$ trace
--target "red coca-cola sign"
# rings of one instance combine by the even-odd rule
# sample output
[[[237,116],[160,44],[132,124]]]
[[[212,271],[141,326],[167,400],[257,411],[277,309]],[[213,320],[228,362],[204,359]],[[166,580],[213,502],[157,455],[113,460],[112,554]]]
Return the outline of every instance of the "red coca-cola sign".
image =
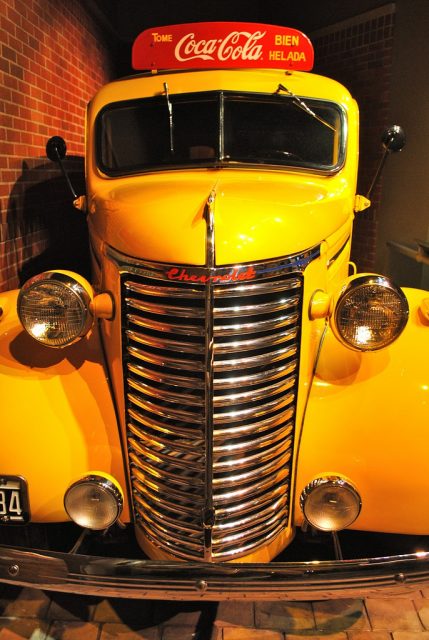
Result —
[[[309,39],[301,32],[292,28],[253,23],[217,22],[213,23],[193,23],[154,28],[143,31],[135,40],[132,51],[132,65],[135,70],[194,68],[275,68],[311,70],[314,59],[313,47]]]

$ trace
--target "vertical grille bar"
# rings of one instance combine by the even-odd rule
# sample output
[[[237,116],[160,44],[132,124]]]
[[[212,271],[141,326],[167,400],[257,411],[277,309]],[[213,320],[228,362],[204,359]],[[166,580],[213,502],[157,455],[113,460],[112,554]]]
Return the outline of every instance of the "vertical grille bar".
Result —
[[[205,505],[203,515],[204,539],[204,559],[210,562],[213,558],[213,527],[215,523],[215,512],[213,496],[213,421],[214,391],[213,379],[215,346],[214,341],[213,310],[214,306],[214,294],[212,282],[210,280],[206,285],[205,305],[206,337],[205,389],[205,479]],[[214,216],[213,207],[215,196],[212,192],[205,208],[205,214],[207,230],[206,257],[206,263],[209,269],[213,269],[215,264]]]

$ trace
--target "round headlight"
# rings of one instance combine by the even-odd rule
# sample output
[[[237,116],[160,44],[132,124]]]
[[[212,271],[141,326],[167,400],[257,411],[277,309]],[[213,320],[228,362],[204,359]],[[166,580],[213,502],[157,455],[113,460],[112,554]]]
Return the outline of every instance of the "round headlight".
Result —
[[[345,344],[354,349],[365,351],[370,351],[380,349],[389,345],[400,335],[407,322],[409,312],[407,300],[402,290],[383,276],[367,275],[355,278],[348,283],[341,292],[336,304],[332,320],[333,329],[338,338]]]
[[[96,475],[92,475],[82,479],[70,486],[65,495],[64,500],[64,505],[67,513],[72,520],[81,527],[93,530],[103,530],[113,525],[120,515],[122,510],[123,500],[122,494],[118,487],[109,479],[105,477]]]
[[[300,503],[306,520],[314,527],[323,531],[339,531],[351,525],[356,519],[360,513],[361,503],[360,497],[355,488],[347,481],[338,476],[317,478],[304,488],[301,494]]]
[[[18,314],[23,327],[33,338],[47,346],[54,347],[63,347],[70,344],[87,333],[92,323],[92,315],[90,311],[91,291],[91,286],[82,279],[79,280],[68,273],[56,272],[45,272],[28,280],[21,289],[18,298]],[[83,286],[82,281],[87,286]]]

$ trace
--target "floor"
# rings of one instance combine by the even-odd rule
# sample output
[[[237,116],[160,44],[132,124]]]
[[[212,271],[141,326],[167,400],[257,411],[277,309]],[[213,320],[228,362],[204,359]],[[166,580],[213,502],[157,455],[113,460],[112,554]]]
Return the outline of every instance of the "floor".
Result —
[[[310,640],[314,639],[339,640],[429,640],[429,591],[416,591],[406,597],[335,600],[312,602],[232,602],[187,604],[164,601],[133,601],[75,596],[1,585],[0,590],[0,640],[19,640],[24,638],[34,640],[110,640],[116,638],[130,640]]]

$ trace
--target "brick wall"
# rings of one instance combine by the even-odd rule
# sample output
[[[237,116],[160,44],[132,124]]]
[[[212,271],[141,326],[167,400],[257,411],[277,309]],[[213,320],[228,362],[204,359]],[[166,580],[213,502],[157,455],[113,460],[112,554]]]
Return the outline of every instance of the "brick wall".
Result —
[[[392,123],[388,121],[389,111],[395,12],[394,2],[379,8],[320,31],[311,36],[315,48],[316,72],[335,78],[347,87],[359,104],[361,120],[360,133],[360,164],[358,186],[358,193],[365,195],[375,174],[382,152],[380,141],[382,130]],[[360,271],[373,271],[375,266],[377,235],[377,213],[380,207],[381,181],[373,192],[371,208],[357,215],[354,228],[352,258],[357,264]]]
[[[67,142],[70,167],[77,191],[83,191],[84,120],[86,103],[98,88],[112,77],[112,66],[109,57],[109,44],[104,41],[102,31],[86,9],[88,3],[83,0],[1,0],[0,29],[0,291],[16,287],[30,274],[53,266],[74,268],[86,258],[85,222],[82,215],[71,207],[71,199],[58,168],[45,158],[45,143],[51,135],[62,135]]]

